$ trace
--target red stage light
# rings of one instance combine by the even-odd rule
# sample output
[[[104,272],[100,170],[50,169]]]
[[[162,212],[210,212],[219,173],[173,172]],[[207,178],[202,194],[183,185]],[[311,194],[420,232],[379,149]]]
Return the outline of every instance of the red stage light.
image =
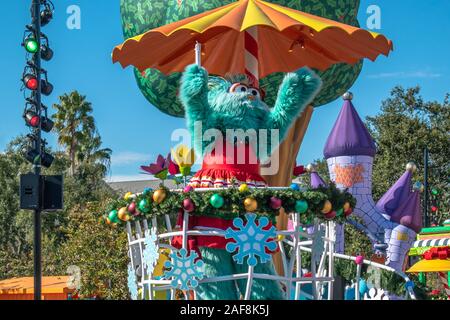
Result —
[[[28,74],[24,76],[23,81],[27,89],[32,90],[34,91],[38,89],[38,82],[37,78],[34,75]]]
[[[35,113],[31,111],[27,111],[29,112],[26,112],[25,116],[24,116],[26,123],[33,127],[38,127],[40,123],[40,119],[38,115]]]

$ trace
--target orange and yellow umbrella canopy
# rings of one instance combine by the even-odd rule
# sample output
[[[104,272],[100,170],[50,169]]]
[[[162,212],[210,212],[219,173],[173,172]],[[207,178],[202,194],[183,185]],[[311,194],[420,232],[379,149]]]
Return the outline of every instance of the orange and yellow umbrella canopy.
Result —
[[[262,78],[274,72],[289,72],[304,66],[324,70],[337,63],[345,63],[354,64],[364,58],[368,58],[373,61],[381,54],[388,55],[393,48],[392,42],[380,34],[295,10],[262,0],[241,0],[149,31],[129,39],[114,49],[112,57],[114,62],[120,62],[123,68],[132,65],[141,71],[151,68],[155,68],[166,74],[183,71],[185,67],[195,61],[194,48],[197,42],[202,43],[202,64],[211,74],[222,75],[229,73],[244,73],[246,67],[245,54],[245,30],[256,29],[258,48],[258,75]]]

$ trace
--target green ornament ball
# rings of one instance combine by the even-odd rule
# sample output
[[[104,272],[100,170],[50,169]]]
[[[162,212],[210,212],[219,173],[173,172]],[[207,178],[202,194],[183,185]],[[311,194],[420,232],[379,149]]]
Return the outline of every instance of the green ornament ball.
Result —
[[[210,199],[210,202],[213,207],[219,209],[217,208],[221,208],[224,204],[224,200],[223,197],[218,194],[214,194]]]
[[[150,208],[149,209],[149,204],[148,200],[144,199],[142,199],[139,203],[139,210],[144,213],[148,213]]]
[[[111,223],[118,223],[119,219],[118,218],[118,210],[113,210],[109,213],[108,217]]]
[[[436,189],[432,189],[431,192],[433,195],[438,195],[439,193],[440,192]]]
[[[301,213],[305,213],[308,209],[308,203],[306,201],[302,200],[297,200],[296,203],[295,208],[296,212]]]
[[[343,208],[340,209],[336,211],[336,216],[341,216],[345,213],[344,212]]]

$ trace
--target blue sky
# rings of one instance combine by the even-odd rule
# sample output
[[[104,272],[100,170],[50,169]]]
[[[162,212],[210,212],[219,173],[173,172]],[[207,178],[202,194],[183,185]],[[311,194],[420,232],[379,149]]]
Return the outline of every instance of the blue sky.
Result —
[[[114,151],[111,174],[110,178],[116,180],[139,178],[139,165],[151,162],[158,153],[166,154],[172,145],[170,139],[173,130],[184,127],[184,120],[170,117],[160,112],[149,104],[139,91],[135,83],[131,69],[124,69],[111,63],[110,55],[113,47],[123,41],[120,21],[119,0],[57,0],[54,21],[43,30],[49,37],[56,56],[52,61],[44,64],[55,87],[54,94],[44,99],[44,104],[51,106],[62,94],[76,89],[88,97],[94,108],[94,115],[105,145]],[[361,75],[351,90],[355,93],[354,103],[361,117],[378,114],[382,100],[386,98],[394,85],[411,86],[420,85],[425,99],[442,101],[446,93],[450,91],[449,55],[450,51],[450,28],[449,24],[450,0],[430,0],[426,1],[412,0],[362,0],[359,15],[360,24],[365,27],[368,16],[365,9],[373,3],[381,8],[381,32],[393,40],[396,49],[388,58],[381,56],[374,62],[366,60]],[[0,151],[13,137],[28,132],[21,117],[24,103],[23,94],[19,91],[21,84],[19,80],[25,63],[24,51],[20,45],[25,24],[29,23],[29,0],[2,1],[3,14],[0,23],[2,44],[0,52],[1,88],[1,98],[0,107],[3,117],[0,133]],[[322,156],[323,146],[342,104],[341,99],[316,109],[297,160],[305,164]],[[69,30],[66,26],[67,15],[66,10],[69,5],[78,5],[81,9],[81,30]],[[55,134],[47,135],[49,141],[56,147]]]

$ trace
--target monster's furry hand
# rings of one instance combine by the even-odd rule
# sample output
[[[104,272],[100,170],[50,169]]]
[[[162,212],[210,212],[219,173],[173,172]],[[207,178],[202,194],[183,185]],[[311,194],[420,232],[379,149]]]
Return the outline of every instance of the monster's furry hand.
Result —
[[[306,67],[286,75],[280,87],[276,103],[270,115],[270,126],[274,129],[279,129],[280,139],[284,139],[285,136],[290,127],[297,117],[304,111],[306,107],[315,97],[321,88],[322,82],[320,78],[312,71]]]
[[[208,108],[208,100],[207,96],[208,92],[208,72],[203,67],[193,64],[187,67],[181,79],[180,98],[182,103],[186,109],[186,113],[189,122],[191,119],[192,121],[203,120]]]

